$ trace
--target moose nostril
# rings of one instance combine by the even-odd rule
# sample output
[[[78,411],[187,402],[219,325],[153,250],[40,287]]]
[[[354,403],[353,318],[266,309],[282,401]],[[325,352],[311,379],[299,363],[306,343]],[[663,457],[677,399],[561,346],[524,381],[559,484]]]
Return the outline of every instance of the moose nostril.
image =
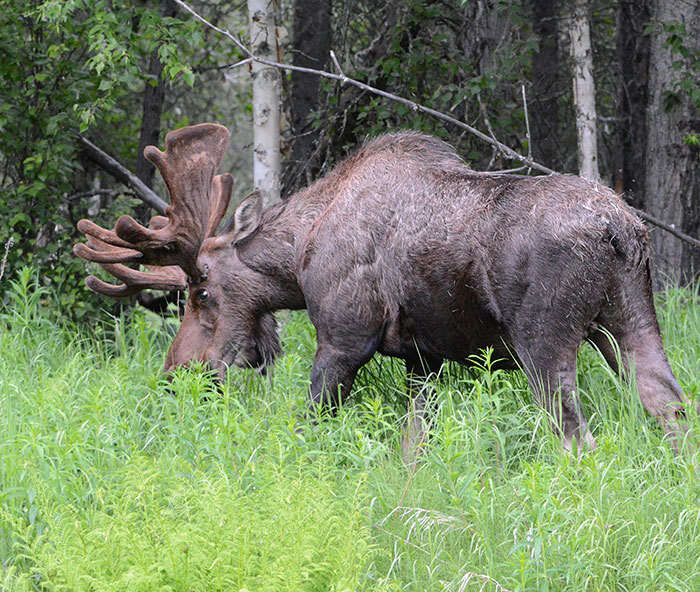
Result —
[[[223,381],[225,377],[227,369],[227,364],[221,360],[217,358],[211,357],[206,358],[206,364],[208,369],[216,373],[215,378],[220,381]]]

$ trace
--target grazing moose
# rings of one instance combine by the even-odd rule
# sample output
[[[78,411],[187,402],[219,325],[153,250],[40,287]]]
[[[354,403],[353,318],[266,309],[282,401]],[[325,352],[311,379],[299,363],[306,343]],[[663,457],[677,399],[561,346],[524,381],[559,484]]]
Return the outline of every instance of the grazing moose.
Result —
[[[87,236],[87,244],[75,244],[75,254],[98,263],[124,283],[116,287],[91,276],[85,281],[92,290],[111,296],[126,296],[147,288],[190,290],[182,325],[167,354],[165,371],[193,360],[201,360],[223,376],[229,366],[266,366],[280,351],[273,311],[306,308],[319,339],[311,376],[310,402],[332,404],[350,392],[357,371],[377,352],[404,359],[409,373],[420,377],[437,370],[444,359],[462,362],[483,348],[492,347],[498,357],[523,367],[535,396],[553,414],[567,448],[574,439],[594,446],[576,395],[576,356],[583,339],[595,343],[611,366],[625,374],[633,367],[642,404],[672,435],[682,435],[682,393],[664,354],[650,286],[647,234],[641,222],[612,190],[577,177],[561,175],[531,177],[485,174],[470,170],[448,144],[413,131],[390,134],[374,139],[309,187],[263,210],[259,193],[249,196],[217,234],[217,229],[228,206],[233,181],[228,174],[214,176],[227,146],[229,132],[220,125],[202,124],[168,133],[165,153],[148,146],[144,155],[158,167],[172,198],[166,217],[155,216],[147,229],[128,216],[122,216],[111,231],[82,219],[77,227]],[[408,447],[420,439],[425,405],[421,392],[414,392]],[[141,263],[151,267],[150,273],[133,270],[123,263]],[[621,353],[622,369],[606,332],[616,339]]]

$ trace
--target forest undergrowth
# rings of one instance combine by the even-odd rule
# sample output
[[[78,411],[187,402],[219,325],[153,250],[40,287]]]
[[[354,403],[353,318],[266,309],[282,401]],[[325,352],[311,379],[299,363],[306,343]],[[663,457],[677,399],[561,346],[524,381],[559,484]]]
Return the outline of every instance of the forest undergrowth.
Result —
[[[495,370],[489,351],[474,359],[471,370],[447,363],[437,378],[424,383],[433,407],[430,435],[415,466],[405,466],[401,456],[406,382],[403,362],[376,356],[360,373],[352,396],[334,417],[307,418],[303,409],[316,339],[305,313],[281,313],[284,353],[267,378],[251,370],[232,370],[220,390],[202,368],[179,370],[170,383],[161,376],[162,361],[177,324],[141,310],[76,327],[53,316],[52,295],[39,288],[31,271],[25,269],[14,276],[9,302],[0,312],[0,586],[1,590],[190,591],[397,591],[401,590],[494,591],[694,591],[700,589],[700,420],[689,413],[690,432],[680,454],[675,455],[655,421],[644,410],[636,394],[613,374],[596,351],[585,345],[580,352],[578,378],[582,403],[599,446],[578,456],[564,452],[546,414],[535,406],[522,373]],[[683,388],[697,402],[700,398],[700,297],[697,289],[671,290],[658,295],[658,311],[671,364]]]

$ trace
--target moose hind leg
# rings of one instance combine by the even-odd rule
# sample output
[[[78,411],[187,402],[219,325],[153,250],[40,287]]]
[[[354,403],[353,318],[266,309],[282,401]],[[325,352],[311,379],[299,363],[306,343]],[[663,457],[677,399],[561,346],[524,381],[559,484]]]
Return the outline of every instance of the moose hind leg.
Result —
[[[681,436],[687,429],[686,423],[679,421],[683,415],[683,393],[672,372],[658,338],[658,346],[654,347],[654,335],[643,345],[632,345],[625,343],[624,349],[628,356],[631,364],[632,358],[635,370],[637,388],[643,405],[650,414],[657,419],[666,432],[675,436]]]
[[[653,322],[646,329],[626,331],[620,329],[615,324],[611,325],[610,334],[599,332],[591,337],[591,341],[596,345],[612,368],[621,374],[624,379],[630,380],[632,370],[640,399],[647,412],[655,418],[666,432],[674,436],[673,444],[677,447],[676,438],[683,435],[687,430],[687,426],[681,420],[683,413],[683,393],[670,367],[662,345],[660,335]],[[618,348],[614,347],[610,341],[611,337],[617,341]]]
[[[566,450],[572,450],[574,437],[579,445],[584,444],[591,449],[595,448],[596,442],[589,430],[578,399],[576,385],[576,360],[578,344],[558,348],[551,343],[542,340],[525,347],[516,347],[531,389],[538,403],[544,407],[553,418],[555,426],[559,430]]]
[[[332,410],[336,408],[340,399],[344,399],[350,391],[354,382],[357,371],[359,367],[355,362],[352,357],[328,344],[319,344],[316,352],[311,374],[311,384],[309,396],[310,407],[316,408],[325,407]]]
[[[689,428],[683,420],[685,397],[671,369],[664,351],[652,295],[648,264],[626,272],[613,286],[607,306],[601,310],[597,320],[612,336],[619,346],[619,356],[608,335],[599,331],[590,338],[598,347],[610,365],[621,373],[624,378],[630,380],[632,370],[641,401],[646,410],[657,420],[665,431],[673,437],[672,444],[677,449],[679,440]]]

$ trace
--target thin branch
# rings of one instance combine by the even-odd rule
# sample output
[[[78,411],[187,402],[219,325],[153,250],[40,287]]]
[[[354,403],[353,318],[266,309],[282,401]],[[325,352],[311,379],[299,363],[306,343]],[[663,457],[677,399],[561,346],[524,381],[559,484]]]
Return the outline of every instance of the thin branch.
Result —
[[[682,232],[677,230],[675,227],[664,222],[639,209],[635,208],[628,204],[628,205],[636,214],[638,216],[644,220],[657,227],[668,232],[677,238],[700,249],[700,240]]]
[[[528,146],[528,158],[532,159],[532,152],[531,137],[526,96],[524,83],[521,87],[522,91],[523,103],[524,113],[526,128],[526,139]],[[530,172],[528,168],[528,174]]]
[[[137,197],[162,214],[169,205],[148,187],[133,173],[123,166],[118,161],[96,146],[86,138],[82,136],[78,136],[79,143],[81,144],[87,156],[94,162],[121,182],[128,186],[133,190]]]
[[[234,69],[241,66],[252,62],[254,60],[250,57],[234,63],[214,66],[201,66],[193,68],[193,71],[197,73],[201,73],[209,71],[219,71],[223,70]]]
[[[334,51],[332,49],[330,52],[330,56],[338,72],[343,78],[343,85],[347,79],[339,63]]]
[[[490,122],[487,112],[483,103],[479,92],[476,96],[480,109],[481,113],[490,135],[494,142],[498,142]],[[495,149],[487,167],[490,169],[496,159],[496,155],[500,152],[498,149]]]
[[[530,168],[523,164],[522,166],[514,168],[508,169],[504,169],[492,171],[474,171],[473,174],[484,176],[514,175],[514,174]]]
[[[425,113],[469,132],[489,144],[494,146],[510,159],[519,161],[525,165],[546,174],[556,174],[557,172],[533,160],[531,156],[523,156],[511,148],[477,129],[459,120],[405,98],[376,88],[348,77],[343,74],[336,74],[321,70],[291,65],[264,59],[255,55],[237,38],[227,30],[216,26],[203,17],[182,0],[173,0],[179,5],[201,22],[212,29],[228,38],[252,60],[275,68],[312,74],[349,84],[364,90],[410,107],[414,111]],[[675,229],[643,211],[633,208],[636,214],[645,221],[664,230],[669,232],[678,238],[696,247],[700,247],[700,241]]]
[[[6,264],[8,255],[10,249],[14,243],[14,238],[10,237],[7,241],[5,245],[5,249],[4,254],[0,268],[0,281],[4,274]]]

